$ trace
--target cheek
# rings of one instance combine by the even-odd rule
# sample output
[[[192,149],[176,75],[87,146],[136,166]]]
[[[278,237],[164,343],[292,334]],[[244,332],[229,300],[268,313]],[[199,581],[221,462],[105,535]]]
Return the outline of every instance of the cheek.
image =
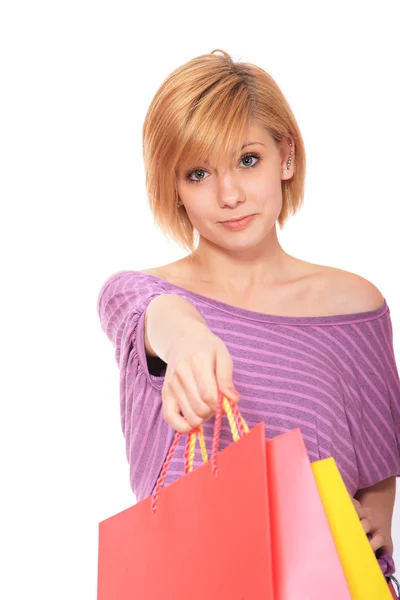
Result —
[[[190,184],[194,189],[185,189],[182,194],[181,197],[185,205],[187,213],[192,222],[211,220],[215,217],[215,200],[212,189],[206,189],[207,185],[197,184]]]
[[[270,209],[273,211],[282,204],[282,191],[280,178],[274,177],[264,177],[255,181],[249,182],[249,184],[246,188],[246,197],[248,202],[264,211]]]
[[[270,168],[267,170],[260,170],[256,176],[250,177],[246,183],[246,187],[249,191],[251,190],[261,195],[267,195],[275,191],[280,182],[280,178],[275,169]]]
[[[207,226],[207,222],[213,221],[212,212],[209,206],[204,202],[199,202],[196,198],[196,201],[192,202],[186,200],[186,211],[191,222],[196,229],[200,230]]]

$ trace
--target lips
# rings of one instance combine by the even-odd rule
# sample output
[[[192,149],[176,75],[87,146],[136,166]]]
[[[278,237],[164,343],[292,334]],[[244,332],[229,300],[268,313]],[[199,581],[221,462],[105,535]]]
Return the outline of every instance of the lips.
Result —
[[[220,222],[221,225],[230,230],[235,231],[243,229],[251,222],[254,217],[254,215],[247,215],[249,216],[240,217],[236,219],[233,219]]]
[[[248,218],[252,215],[247,215],[249,216],[245,216],[236,218],[223,221],[220,222],[222,223],[230,223],[240,221],[244,219]]]

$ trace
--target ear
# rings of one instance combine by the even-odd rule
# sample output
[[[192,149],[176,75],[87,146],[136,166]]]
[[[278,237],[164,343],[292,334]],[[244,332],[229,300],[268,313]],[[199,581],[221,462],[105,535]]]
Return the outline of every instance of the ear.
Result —
[[[292,136],[285,136],[282,141],[280,147],[281,169],[281,180],[287,180],[292,178],[294,174],[295,148],[294,140]]]

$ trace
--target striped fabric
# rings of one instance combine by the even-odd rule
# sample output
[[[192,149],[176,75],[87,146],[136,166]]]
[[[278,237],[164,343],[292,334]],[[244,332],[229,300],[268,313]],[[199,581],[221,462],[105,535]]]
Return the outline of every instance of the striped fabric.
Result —
[[[120,372],[120,403],[122,428],[126,441],[126,454],[130,467],[130,482],[137,499],[141,500],[152,492],[175,432],[163,420],[161,401],[162,375],[150,374],[144,346],[144,317],[147,306],[154,297],[164,293],[172,293],[184,297],[202,314],[211,330],[224,341],[234,360],[234,384],[241,397],[239,407],[250,428],[262,420],[266,423],[267,439],[297,427],[301,429],[311,462],[333,455],[351,495],[392,475],[400,475],[400,383],[393,350],[392,328],[389,308],[386,302],[375,311],[323,317],[291,317],[262,314],[233,306],[183,289],[151,275],[126,270],[113,276],[102,287],[98,297],[97,308],[102,328],[114,346],[116,359]],[[183,437],[168,474],[166,485],[183,475],[184,441]],[[392,558],[386,555],[379,558],[382,569],[386,575],[392,575],[394,568]],[[221,449],[232,442],[228,425],[221,430]],[[204,428],[206,442],[211,445],[213,420],[209,420]],[[200,464],[200,452],[196,453],[195,467]]]

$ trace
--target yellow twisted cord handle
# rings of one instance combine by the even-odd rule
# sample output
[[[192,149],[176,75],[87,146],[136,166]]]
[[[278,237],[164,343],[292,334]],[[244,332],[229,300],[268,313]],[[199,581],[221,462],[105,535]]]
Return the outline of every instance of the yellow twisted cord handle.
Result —
[[[231,430],[233,438],[235,442],[239,441],[240,438],[235,420],[231,406],[229,402],[225,396],[224,396],[222,400],[223,408],[227,416],[228,420]]]
[[[203,428],[202,425],[199,429],[199,439],[203,463],[205,463],[208,461],[208,457],[206,447],[204,436]]]
[[[194,457],[195,453],[196,437],[196,433],[198,433],[199,438],[202,457],[204,463],[208,462],[208,458],[204,436],[203,428],[201,425],[198,430],[198,431],[194,430],[189,434],[190,438],[189,441],[188,468],[189,472],[193,471]]]
[[[201,426],[196,430],[192,431],[190,434],[188,464],[189,472],[193,471],[194,460],[196,440],[196,433],[198,433],[203,463],[207,463],[208,458],[204,436],[203,427]],[[231,430],[234,442],[240,441],[240,437],[235,419],[231,405],[224,395],[222,402],[225,413],[226,413]],[[240,415],[241,422],[246,433],[249,433],[249,429],[243,417]]]
[[[243,417],[241,415],[241,421],[243,425],[244,429],[246,433],[250,433],[248,432],[250,431],[248,426]]]
[[[239,437],[238,433],[231,405],[225,396],[223,398],[223,407],[227,415],[230,424],[233,437],[234,441],[238,441]],[[249,429],[246,422],[243,417],[239,414],[241,422],[246,433],[249,433]],[[237,434],[237,439],[234,438]]]
[[[196,441],[196,431],[194,431],[189,434],[190,438],[189,443],[189,454],[188,459],[189,471],[190,473],[193,469],[194,458]]]

